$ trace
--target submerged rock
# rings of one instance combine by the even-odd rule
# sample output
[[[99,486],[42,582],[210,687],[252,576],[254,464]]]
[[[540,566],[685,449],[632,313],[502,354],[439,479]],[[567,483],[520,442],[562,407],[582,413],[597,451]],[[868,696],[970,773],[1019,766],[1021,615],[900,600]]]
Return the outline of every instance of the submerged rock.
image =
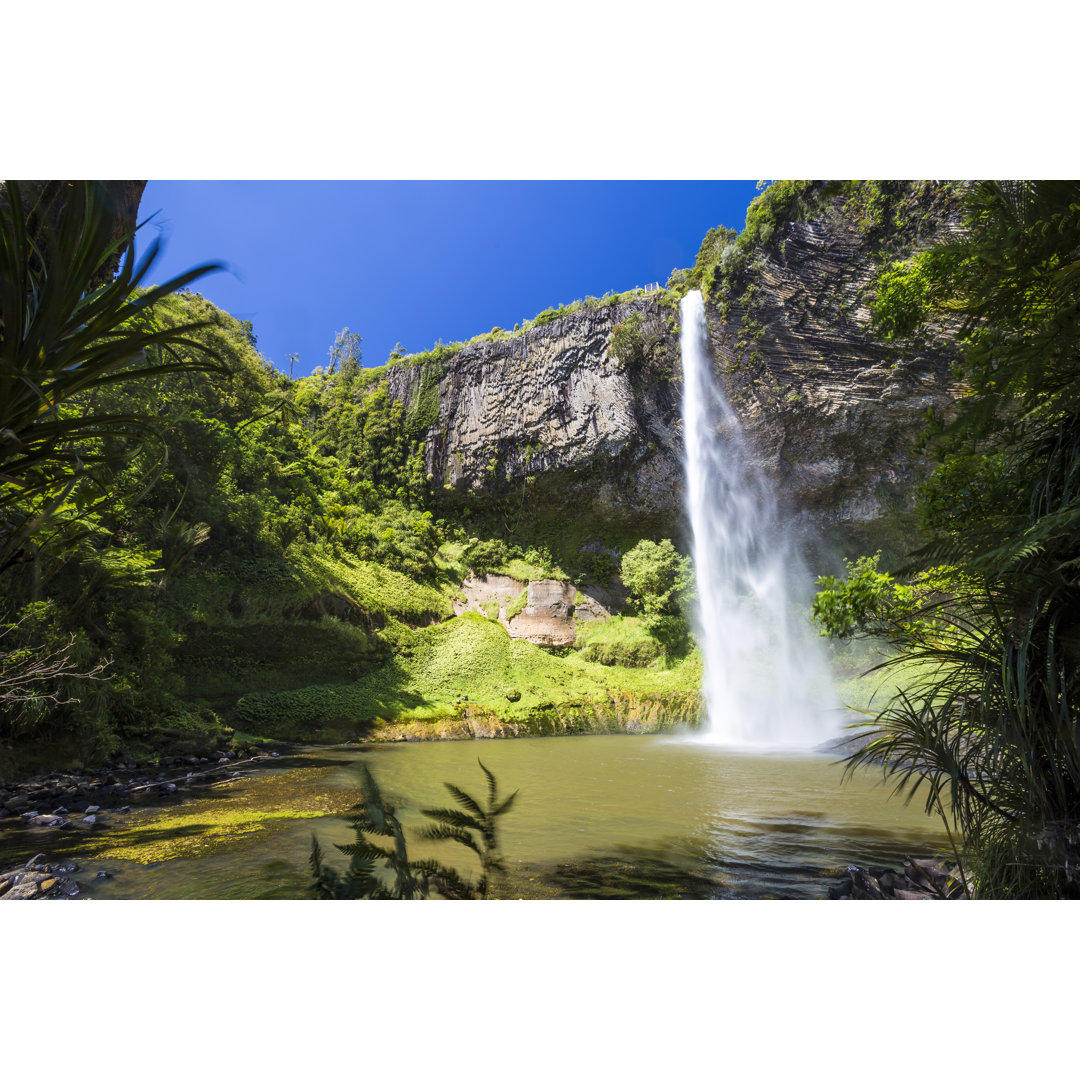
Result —
[[[904,862],[903,874],[891,869],[879,868],[864,869],[856,866],[847,867],[847,878],[828,890],[829,899],[882,900],[910,900],[965,899],[969,896],[958,867],[950,867],[940,860],[907,858]]]

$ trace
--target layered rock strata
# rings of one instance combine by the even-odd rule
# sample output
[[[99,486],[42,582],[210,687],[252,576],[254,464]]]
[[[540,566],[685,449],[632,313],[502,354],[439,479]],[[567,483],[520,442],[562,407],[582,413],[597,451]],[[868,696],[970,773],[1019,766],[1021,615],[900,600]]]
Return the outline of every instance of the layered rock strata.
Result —
[[[946,409],[953,399],[952,354],[940,344],[901,349],[878,340],[870,331],[870,303],[882,262],[909,252],[951,227],[946,205],[916,207],[918,224],[886,247],[838,196],[824,204],[817,220],[785,222],[771,245],[755,249],[739,287],[709,296],[708,319],[717,372],[743,423],[756,463],[771,477],[788,509],[815,531],[855,531],[910,510],[912,487],[928,466],[912,452],[929,408]],[[450,499],[470,493],[497,500],[545,499],[600,521],[668,523],[667,536],[681,531],[683,495],[678,311],[671,297],[661,293],[610,306],[588,306],[543,326],[466,346],[439,370],[400,364],[386,372],[391,394],[415,410],[422,390],[437,381],[438,415],[425,434],[424,461],[434,491]],[[643,357],[623,365],[612,352],[612,330],[631,319],[640,319]],[[935,197],[911,194],[911,203]]]

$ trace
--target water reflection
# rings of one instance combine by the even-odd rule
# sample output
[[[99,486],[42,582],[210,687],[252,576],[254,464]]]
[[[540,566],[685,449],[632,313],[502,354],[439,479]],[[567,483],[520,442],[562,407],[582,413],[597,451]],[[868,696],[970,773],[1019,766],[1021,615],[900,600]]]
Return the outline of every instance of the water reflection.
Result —
[[[307,862],[313,833],[327,851],[354,838],[345,815],[358,787],[358,763],[366,763],[409,832],[428,823],[419,808],[450,805],[445,780],[473,792],[484,789],[477,756],[497,775],[501,793],[521,789],[514,810],[504,818],[503,847],[510,873],[497,892],[502,897],[635,898],[820,898],[848,863],[899,866],[905,854],[929,855],[945,848],[945,832],[917,807],[902,804],[866,775],[841,785],[842,769],[829,757],[738,753],[662,736],[587,736],[581,737],[321,748],[235,786],[193,796],[187,808],[147,812],[172,815],[167,828],[154,829],[152,816],[139,840],[155,856],[151,865],[75,855],[91,893],[100,898],[303,898],[309,895]],[[455,846],[416,841],[409,843],[414,858],[433,856],[470,875],[477,871],[472,854]],[[212,816],[233,805],[263,817],[248,831],[215,839]],[[193,837],[209,842],[185,858],[166,858],[172,837],[192,847]],[[310,807],[324,815],[300,820],[267,816]],[[99,867],[115,875],[99,883],[92,878]]]

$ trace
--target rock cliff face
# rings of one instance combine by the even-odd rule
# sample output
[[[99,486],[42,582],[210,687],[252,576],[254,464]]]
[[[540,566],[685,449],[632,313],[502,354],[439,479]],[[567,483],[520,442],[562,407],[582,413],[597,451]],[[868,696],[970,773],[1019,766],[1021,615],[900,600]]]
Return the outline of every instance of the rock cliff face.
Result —
[[[438,418],[427,431],[424,466],[436,490],[452,498],[474,493],[496,498],[519,498],[526,483],[548,499],[558,490],[561,503],[587,507],[602,518],[627,520],[652,515],[679,515],[681,482],[677,329],[674,310],[644,296],[628,303],[584,308],[540,327],[462,348],[437,374]],[[612,329],[633,316],[641,316],[643,331],[656,341],[650,361],[621,363],[609,349]],[[434,376],[432,370],[401,364],[387,372],[391,394],[413,409]]]
[[[815,220],[785,222],[769,245],[755,249],[739,290],[710,294],[707,310],[717,373],[741,417],[758,465],[772,478],[789,510],[812,530],[864,544],[883,521],[896,521],[910,505],[912,483],[926,466],[910,454],[929,406],[946,406],[951,399],[950,354],[938,345],[907,353],[874,339],[868,330],[875,277],[884,259],[903,256],[949,225],[947,207],[923,206],[917,224],[886,247],[842,196],[824,202]],[[449,499],[478,495],[494,501],[540,496],[572,513],[673,535],[681,530],[683,489],[677,306],[666,292],[617,304],[589,306],[542,326],[466,346],[440,368],[400,365],[387,371],[391,393],[415,413],[424,395],[437,391],[438,409],[425,435],[425,463],[430,482]],[[636,320],[639,354],[623,363],[612,352],[612,331]]]
[[[778,242],[752,259],[746,288],[734,296],[713,297],[708,309],[711,342],[726,394],[739,412],[758,465],[772,478],[781,500],[808,524],[837,538],[881,535],[878,527],[910,508],[914,482],[924,475],[929,463],[912,453],[929,408],[948,409],[956,393],[950,370],[955,357],[942,338],[921,348],[899,348],[876,339],[869,331],[875,278],[883,260],[903,256],[954,226],[949,203],[931,191],[909,198],[915,223],[886,250],[842,198],[833,200],[819,219],[786,223]]]

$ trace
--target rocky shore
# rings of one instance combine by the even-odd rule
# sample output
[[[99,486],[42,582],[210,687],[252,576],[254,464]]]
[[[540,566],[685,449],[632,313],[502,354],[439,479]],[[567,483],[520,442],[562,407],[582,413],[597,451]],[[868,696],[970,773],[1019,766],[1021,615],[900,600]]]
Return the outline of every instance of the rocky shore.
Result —
[[[27,827],[26,847],[33,851],[36,836],[46,841],[55,830],[87,831],[104,829],[117,822],[132,809],[182,797],[190,790],[232,784],[252,775],[250,769],[271,764],[292,746],[284,743],[264,744],[256,751],[245,749],[218,752],[209,757],[165,757],[142,764],[121,756],[102,768],[52,773],[21,782],[0,784],[0,825],[20,817]],[[71,876],[80,869],[76,863],[64,857],[53,858],[43,852],[27,861],[0,871],[0,900],[33,899],[71,899],[81,894],[80,883]],[[107,876],[107,871],[100,871],[97,876]]]
[[[940,860],[907,858],[902,873],[885,867],[864,869],[856,866],[848,866],[845,880],[829,890],[829,899],[840,900],[923,900],[970,899],[970,889],[958,867],[950,867]]]

